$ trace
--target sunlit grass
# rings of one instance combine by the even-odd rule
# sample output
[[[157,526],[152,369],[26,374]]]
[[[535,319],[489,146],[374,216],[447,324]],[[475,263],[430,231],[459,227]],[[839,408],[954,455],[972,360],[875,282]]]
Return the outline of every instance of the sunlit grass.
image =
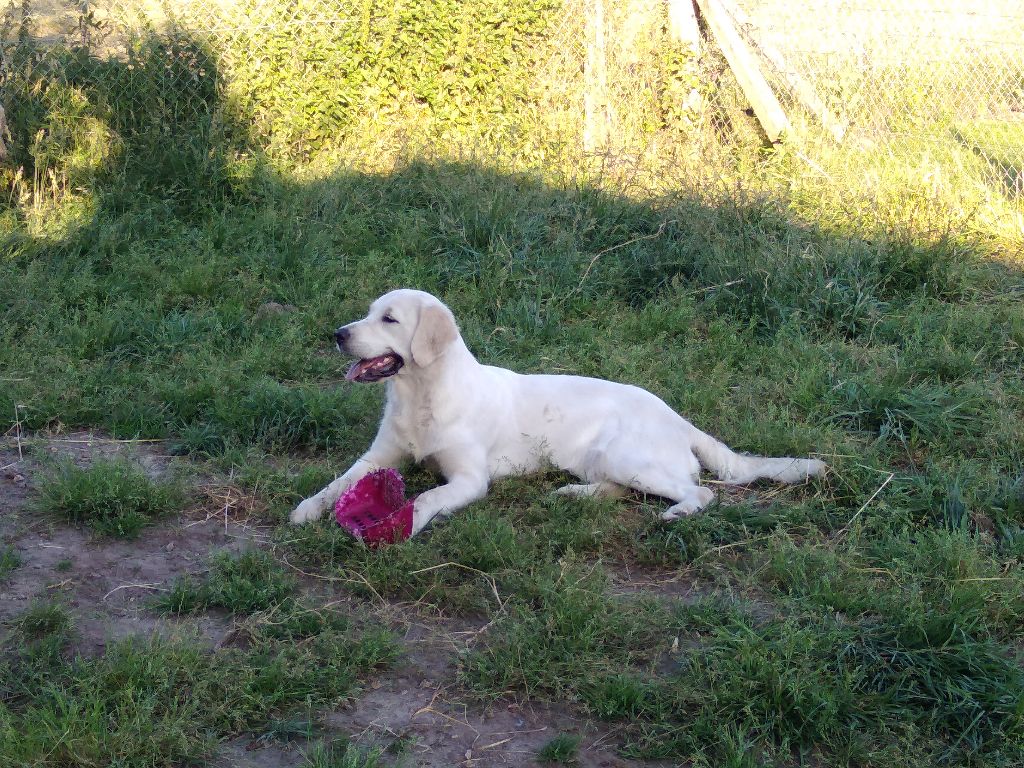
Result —
[[[453,661],[451,683],[467,701],[560,702],[579,715],[610,721],[622,752],[643,758],[702,765],[792,764],[806,758],[841,765],[1013,764],[1023,747],[1019,639],[1024,620],[1019,562],[1024,550],[1024,380],[1020,202],[992,180],[968,133],[908,141],[901,156],[888,155],[856,135],[808,154],[792,144],[766,151],[707,134],[657,137],[631,155],[584,156],[573,144],[536,132],[506,142],[482,125],[439,137],[415,109],[357,114],[349,131],[315,153],[297,154],[247,133],[212,85],[203,101],[175,101],[162,78],[168,52],[155,44],[139,64],[153,79],[141,102],[109,103],[104,125],[79,100],[45,116],[52,153],[36,152],[42,180],[6,178],[16,190],[0,216],[0,428],[35,430],[88,426],[122,437],[166,438],[167,449],[232,478],[261,501],[260,523],[277,524],[264,551],[212,555],[209,572],[168,583],[150,608],[183,622],[208,613],[229,615],[246,647],[208,653],[188,643],[127,643],[93,660],[68,657],[74,624],[63,605],[34,604],[17,623],[0,672],[0,751],[26,763],[55,764],[83,755],[94,764],[156,765],[208,759],[215,739],[353,696],[360,676],[395,657],[395,644],[307,591],[295,569],[321,577],[349,599],[382,602],[486,627]],[[642,385],[741,451],[822,457],[831,465],[827,477],[799,487],[725,490],[705,514],[663,525],[660,499],[569,500],[550,493],[566,479],[558,473],[497,482],[489,496],[409,543],[370,551],[326,521],[299,530],[283,525],[289,508],[330,480],[367,446],[379,420],[382,390],[346,384],[328,332],[397,285],[433,290],[453,307],[469,347],[485,362],[529,372],[579,373]],[[135,534],[182,505],[155,503],[153,481],[110,468],[40,480],[39,496],[67,518]],[[305,753],[310,765],[376,765],[382,755],[328,740]],[[542,756],[571,761],[580,744],[564,736]],[[439,482],[428,470],[404,468],[413,493]],[[179,41],[175,67],[205,53],[195,41]],[[564,113],[516,117],[568,130]],[[6,549],[0,564],[10,577],[19,560]],[[118,75],[117,61],[93,75]]]

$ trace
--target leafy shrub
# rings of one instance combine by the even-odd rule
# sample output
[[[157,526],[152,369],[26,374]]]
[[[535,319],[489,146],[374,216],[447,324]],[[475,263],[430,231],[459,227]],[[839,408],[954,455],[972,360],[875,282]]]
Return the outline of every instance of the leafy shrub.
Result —
[[[513,4],[498,0],[464,3],[457,0],[419,0],[398,4],[377,0],[340,2],[335,23],[310,23],[297,39],[288,24],[302,18],[319,19],[323,5],[316,0],[271,3],[249,0],[236,11],[263,20],[227,42],[223,55],[229,67],[230,95],[240,110],[251,116],[257,131],[270,142],[273,156],[301,157],[339,144],[364,115],[371,115],[378,126],[404,112],[426,118],[417,122],[421,131],[433,124],[435,133],[482,138],[495,134],[506,135],[529,107],[528,72],[535,63],[535,49],[560,4],[551,0],[525,0]]]

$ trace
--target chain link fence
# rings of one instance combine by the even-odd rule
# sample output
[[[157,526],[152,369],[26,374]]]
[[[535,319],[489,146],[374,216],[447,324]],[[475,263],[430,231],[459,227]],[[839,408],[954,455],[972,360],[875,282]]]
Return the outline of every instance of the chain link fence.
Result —
[[[741,35],[756,53],[770,83],[794,119],[796,140],[814,148],[823,140],[839,147],[880,152],[914,165],[928,156],[941,165],[975,164],[1008,195],[1017,199],[1024,195],[1024,5],[1017,0],[829,0],[722,0]]]
[[[698,152],[707,152],[710,144],[752,145],[781,139],[815,169],[828,166],[862,170],[864,178],[896,169],[937,184],[965,178],[1019,204],[1024,198],[1024,4],[1011,0],[693,0],[697,21],[694,34],[673,34],[670,17],[674,7],[691,7],[691,0],[582,0],[573,15],[597,19],[602,30],[580,28],[575,56],[584,66],[607,69],[587,83],[602,94],[597,103],[610,105],[598,116],[605,136],[625,135],[631,116],[650,114],[652,99],[662,110],[661,121]],[[637,65],[637,28],[644,45],[661,53],[661,60],[639,57],[655,67]],[[596,59],[586,45],[602,49]]]
[[[619,156],[707,155],[716,146],[761,146],[766,132],[745,69],[762,79],[785,124],[784,137],[812,166],[835,160],[870,170],[878,158],[936,172],[969,171],[1012,201],[1024,198],[1024,6],[1017,0],[697,0],[525,0],[521,6],[495,0],[388,3],[369,0],[0,0],[0,150],[9,169],[46,166],[38,159],[61,152],[88,166],[90,151],[101,153],[147,131],[166,136],[197,131],[293,162],[359,138],[382,146],[429,135],[450,147],[466,141],[504,149],[542,164],[556,146]],[[725,44],[723,28],[740,42]],[[730,46],[745,52],[739,65]]]

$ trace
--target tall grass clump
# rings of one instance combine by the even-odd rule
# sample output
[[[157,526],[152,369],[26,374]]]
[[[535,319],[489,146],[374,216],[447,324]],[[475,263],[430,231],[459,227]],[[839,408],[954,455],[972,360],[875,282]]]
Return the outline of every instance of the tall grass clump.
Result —
[[[65,631],[60,614],[34,607],[17,624],[21,644],[7,649],[0,665],[0,754],[13,764],[48,766],[111,764],[166,766],[208,761],[214,757],[219,739],[247,730],[262,728],[275,718],[316,707],[336,705],[355,690],[360,680],[395,659],[396,645],[384,631],[325,628],[299,643],[259,635],[244,650],[231,648],[210,651],[189,640],[131,638],[113,643],[98,658],[70,657],[55,643],[44,664],[39,658],[40,633],[57,641]]]
[[[13,571],[17,569],[22,563],[21,555],[12,547],[5,546],[0,548],[0,583],[7,581]]]
[[[160,610],[176,614],[187,614],[215,608],[234,614],[245,614],[271,609],[287,600],[295,589],[295,579],[270,555],[259,550],[251,550],[238,554],[219,552],[212,557],[209,575],[200,584],[187,577],[177,581],[168,592],[157,600],[156,605]]]
[[[36,504],[41,511],[54,514],[71,522],[84,524],[96,532],[103,535],[131,538],[137,536],[144,526],[181,508],[184,501],[184,493],[180,484],[172,480],[153,480],[134,463],[124,460],[107,460],[101,459],[84,468],[80,468],[70,461],[64,461],[43,481]]]

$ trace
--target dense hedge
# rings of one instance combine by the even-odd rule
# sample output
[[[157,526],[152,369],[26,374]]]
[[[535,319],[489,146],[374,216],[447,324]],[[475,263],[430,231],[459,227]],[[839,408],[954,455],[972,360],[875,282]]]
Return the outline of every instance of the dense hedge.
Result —
[[[557,0],[477,0],[469,3],[458,0],[411,0],[402,4],[377,0],[342,0],[334,17],[323,20],[323,0],[266,3],[262,0],[247,0],[251,8],[247,13],[261,23],[222,43],[229,89],[240,111],[252,116],[254,127],[277,153],[300,156],[333,144],[352,130],[365,130],[412,116],[418,128],[442,138],[488,138],[514,134],[516,125],[531,111],[530,85],[544,36],[560,4]]]
[[[86,48],[77,32],[60,45],[39,36],[29,0],[23,15],[0,17],[0,100],[7,108],[9,154],[0,167],[3,184],[23,179],[37,189],[49,176],[57,184],[88,188],[97,172],[113,171],[119,179],[138,179],[164,197],[190,197],[195,185],[225,186],[226,158],[252,152],[283,162],[301,161],[343,145],[349,137],[441,142],[445,144],[501,146],[514,152],[523,145],[537,116],[537,82],[553,21],[562,15],[561,0],[411,0],[401,3],[367,0],[245,0],[220,10],[224,18],[194,16],[187,8],[169,29],[156,30],[115,18],[101,23],[86,14],[79,25],[94,32],[94,45]]]

